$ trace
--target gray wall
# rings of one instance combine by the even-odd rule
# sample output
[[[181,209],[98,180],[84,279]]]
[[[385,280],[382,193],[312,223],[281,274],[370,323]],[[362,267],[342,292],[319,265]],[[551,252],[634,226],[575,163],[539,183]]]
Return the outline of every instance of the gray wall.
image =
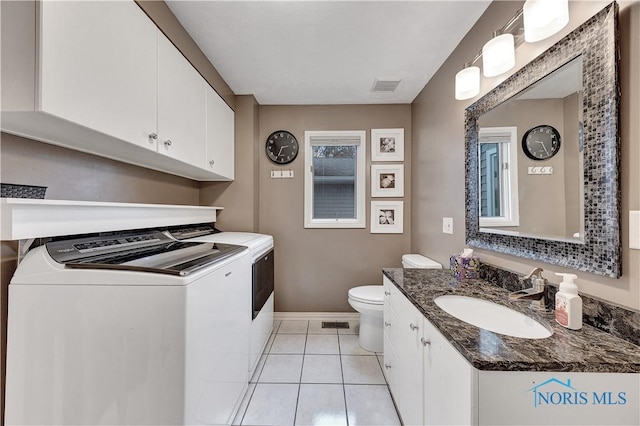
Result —
[[[381,268],[386,267],[400,267],[401,254],[409,252],[410,240],[411,185],[408,178],[411,174],[411,162],[405,161],[404,234],[369,234],[370,203],[370,128],[405,128],[405,159],[411,158],[411,105],[346,105],[342,106],[261,106],[259,149],[261,154],[259,174],[260,194],[259,212],[260,232],[274,235],[276,247],[275,311],[352,312],[347,300],[348,289],[357,285],[382,283]],[[303,224],[304,175],[304,130],[367,130],[367,162],[366,209],[367,229],[304,229]],[[264,154],[264,143],[271,132],[281,129],[291,131],[302,145],[298,158],[288,167],[273,165]],[[294,179],[270,179],[270,170],[293,169]]]
[[[412,106],[413,140],[412,172],[413,193],[412,249],[445,263],[450,254],[461,251],[465,244],[464,226],[465,208],[464,183],[464,110],[478,98],[460,102],[454,99],[454,77],[464,63],[472,59],[490,37],[495,29],[501,27],[522,6],[522,2],[497,2],[493,3],[415,100]],[[624,2],[620,2],[621,68],[622,210],[623,276],[617,280],[586,273],[578,273],[580,291],[632,308],[640,309],[640,251],[628,249],[628,210],[640,210],[640,143],[640,95],[640,1]],[[507,77],[604,7],[609,1],[570,2],[571,21],[568,26],[550,39],[535,43],[522,45],[516,52],[517,66],[509,74],[490,79],[482,78],[480,98]],[[522,273],[528,273],[533,267],[540,266],[545,269],[545,277],[554,283],[560,282],[553,272],[576,272],[558,267],[478,249],[481,260]],[[441,234],[442,216],[454,217],[454,235]]]

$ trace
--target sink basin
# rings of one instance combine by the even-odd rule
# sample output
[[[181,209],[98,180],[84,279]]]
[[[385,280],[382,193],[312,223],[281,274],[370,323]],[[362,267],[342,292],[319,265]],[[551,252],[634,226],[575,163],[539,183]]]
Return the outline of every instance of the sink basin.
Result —
[[[534,339],[546,338],[554,334],[549,328],[524,314],[501,305],[481,299],[466,296],[446,295],[435,298],[434,302],[447,313],[471,325],[500,334],[516,337]]]

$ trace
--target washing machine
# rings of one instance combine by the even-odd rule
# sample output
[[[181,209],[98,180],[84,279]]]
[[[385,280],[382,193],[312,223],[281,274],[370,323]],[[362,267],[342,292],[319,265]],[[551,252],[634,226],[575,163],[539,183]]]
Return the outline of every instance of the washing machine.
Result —
[[[251,321],[251,274],[252,254],[245,246],[213,242],[178,241],[166,231],[147,231],[108,233],[49,242],[31,250],[20,263],[9,286],[8,329],[5,424],[159,425],[200,424],[230,424],[248,387],[249,340]]]
[[[204,224],[194,227],[179,227],[171,229],[171,234],[178,239],[185,241],[222,243],[245,246],[250,250],[252,262],[252,293],[251,302],[252,320],[250,330],[250,350],[249,371],[251,376],[255,370],[266,345],[273,330],[274,310],[274,241],[272,236],[263,234],[243,232],[219,232],[209,225]]]

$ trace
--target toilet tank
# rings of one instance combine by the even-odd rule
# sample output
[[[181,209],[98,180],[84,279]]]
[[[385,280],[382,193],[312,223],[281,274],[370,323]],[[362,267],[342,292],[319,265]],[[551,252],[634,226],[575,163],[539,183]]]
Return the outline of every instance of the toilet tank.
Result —
[[[419,254],[404,254],[402,257],[402,264],[404,268],[432,269],[442,269],[442,265],[435,261]]]

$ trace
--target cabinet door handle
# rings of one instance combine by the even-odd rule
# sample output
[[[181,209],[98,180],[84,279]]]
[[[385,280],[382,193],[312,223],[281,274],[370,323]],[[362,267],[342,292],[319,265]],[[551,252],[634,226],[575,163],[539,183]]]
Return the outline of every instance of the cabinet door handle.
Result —
[[[385,327],[389,327],[392,325],[390,324],[392,323],[388,322],[385,321],[384,323]]]
[[[233,273],[231,272],[227,272],[225,275],[225,277],[227,277],[231,275]]]
[[[420,328],[417,326],[412,323],[411,322],[409,326],[412,331],[418,330]]]
[[[209,163],[210,166],[214,166],[215,162],[214,160],[210,160]]]
[[[387,363],[384,364],[385,368],[386,369],[391,369],[391,365]]]
[[[148,136],[150,144],[151,143],[153,143],[158,137],[157,133],[153,132],[155,133],[150,133]]]
[[[165,149],[167,149],[172,145],[172,141],[169,139],[164,142]]]
[[[430,339],[426,339],[423,337],[421,337],[420,341],[424,347],[425,346],[430,345],[431,343]]]
[[[390,292],[386,291],[384,291],[384,293],[386,296],[390,296],[392,294]]]

